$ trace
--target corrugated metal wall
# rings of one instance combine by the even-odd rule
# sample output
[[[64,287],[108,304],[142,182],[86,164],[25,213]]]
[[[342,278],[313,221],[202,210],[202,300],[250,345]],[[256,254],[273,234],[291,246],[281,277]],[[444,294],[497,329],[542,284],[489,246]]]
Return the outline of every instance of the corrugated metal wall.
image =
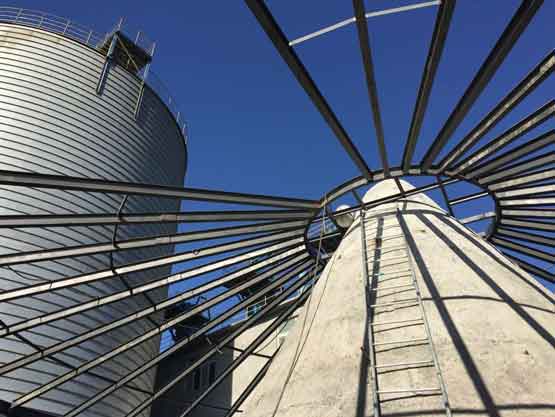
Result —
[[[182,185],[186,163],[186,151],[180,131],[171,114],[151,89],[146,89],[139,120],[135,120],[134,112],[141,80],[119,67],[111,67],[102,95],[97,95],[95,90],[105,58],[93,48],[45,31],[8,24],[0,24],[0,169],[169,185]],[[66,191],[30,189],[10,186],[0,188],[0,215],[15,214],[116,213],[122,196]],[[48,229],[28,228],[0,231],[0,254],[111,241],[113,227],[58,227]],[[61,309],[125,287],[117,278],[96,284],[59,291],[24,300],[0,304],[0,317],[9,324]],[[32,329],[24,334],[32,343],[44,347],[70,338],[136,310],[148,302],[143,298],[136,297],[83,314]],[[65,260],[42,262],[0,269],[0,291],[110,267],[108,254]],[[67,371],[67,367],[49,359],[32,364],[0,378],[0,399],[9,401]],[[83,375],[27,405],[50,412],[62,414],[109,384],[91,375]],[[143,320],[55,356],[58,360],[76,366],[153,326],[150,322]],[[153,340],[93,370],[109,378],[116,379],[158,351],[158,340]],[[146,395],[136,390],[123,389],[88,411],[87,416],[122,416]],[[125,206],[124,212],[174,211],[178,209],[177,200],[130,197]],[[32,347],[14,337],[0,340],[0,362],[7,362],[34,351]],[[118,229],[118,239],[174,231],[174,226],[145,225]],[[114,256],[116,265],[170,253],[172,247],[133,251]],[[169,273],[168,267],[126,277],[133,285]],[[151,371],[134,382],[137,388],[152,390],[154,375]]]

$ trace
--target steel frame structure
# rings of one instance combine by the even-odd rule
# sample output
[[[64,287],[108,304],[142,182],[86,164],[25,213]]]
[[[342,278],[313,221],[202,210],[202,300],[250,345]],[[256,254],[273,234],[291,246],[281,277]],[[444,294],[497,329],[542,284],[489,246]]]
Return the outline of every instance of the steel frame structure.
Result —
[[[96,376],[93,368],[217,305],[227,307],[189,337],[179,341],[121,379],[112,381],[65,416],[76,416],[104,400],[119,389],[133,389],[133,380],[149,369],[170,357],[193,341],[209,334],[262,297],[282,287],[287,288],[263,308],[213,345],[207,353],[179,372],[178,376],[156,392],[148,392],[148,399],[128,413],[128,417],[137,415],[258,320],[269,316],[279,306],[287,306],[273,321],[216,379],[198,399],[184,408],[179,417],[187,416],[296,309],[305,301],[326,262],[322,252],[322,242],[340,237],[344,232],[335,221],[335,216],[408,198],[418,193],[440,190],[448,215],[456,216],[456,206],[475,199],[490,198],[496,209],[459,219],[465,225],[486,220],[492,223],[484,237],[528,273],[554,283],[555,274],[542,266],[541,262],[555,263],[555,151],[555,131],[550,131],[507,150],[509,145],[553,116],[555,112],[554,99],[497,137],[471,151],[486,134],[555,70],[555,52],[551,52],[540,62],[443,158],[439,159],[442,150],[541,6],[541,0],[524,0],[420,162],[414,163],[413,158],[434,80],[446,41],[456,0],[444,0],[440,3],[400,167],[389,165],[374,73],[371,48],[363,0],[353,0],[353,9],[372,117],[382,166],[371,170],[292,46],[299,42],[290,42],[262,0],[244,0],[252,13],[361,174],[327,192],[320,201],[303,199],[121,182],[0,170],[0,185],[118,195],[125,199],[129,196],[200,201],[219,204],[218,210],[153,213],[127,213],[122,205],[117,213],[77,214],[11,215],[0,217],[0,228],[51,228],[77,226],[115,226],[113,241],[84,246],[62,247],[0,255],[0,268],[10,268],[19,265],[89,255],[110,254],[134,249],[163,245],[187,244],[194,246],[166,256],[108,268],[90,273],[53,280],[43,276],[40,282],[0,293],[0,303],[72,288],[166,265],[182,266],[185,262],[202,261],[194,266],[141,284],[125,281],[128,288],[65,309],[7,324],[0,320],[0,337],[16,336],[24,340],[24,331],[129,298],[141,295],[207,274],[217,273],[204,283],[161,301],[151,301],[146,307],[70,339],[47,347],[32,345],[34,352],[0,365],[0,375],[8,374],[34,362],[51,359],[56,354],[144,318],[152,319],[149,330],[92,360],[77,366],[65,365],[69,370],[12,401],[10,408],[13,412],[81,374]],[[155,224],[173,223],[198,225],[200,230],[117,241],[117,228],[146,223]],[[363,202],[360,195],[362,188],[387,178],[395,179],[400,192],[378,199]],[[154,319],[158,313],[201,294],[206,300],[178,316],[160,321]],[[226,415],[234,414],[268,369],[271,359],[266,363]],[[434,181],[411,190],[404,190],[398,179],[410,175],[432,177]],[[449,187],[460,182],[468,182],[479,188],[478,192],[454,197]],[[331,204],[348,194],[354,196],[355,206],[332,213]],[[221,211],[221,204],[231,204],[233,209]],[[224,227],[213,228],[212,223],[224,223]],[[236,205],[246,206],[244,210],[235,210]]]

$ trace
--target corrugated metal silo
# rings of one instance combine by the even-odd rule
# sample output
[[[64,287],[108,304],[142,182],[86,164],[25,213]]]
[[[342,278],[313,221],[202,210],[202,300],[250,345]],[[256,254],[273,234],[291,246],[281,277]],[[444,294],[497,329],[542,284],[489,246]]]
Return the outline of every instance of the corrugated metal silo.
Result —
[[[108,49],[115,32],[104,37],[99,37],[68,21],[49,16],[22,11],[16,16],[14,9],[0,8],[0,169],[178,186],[183,183],[187,155],[182,132],[174,115],[156,92],[144,83],[131,64],[138,60],[137,68],[144,65],[150,56],[133,42],[116,44],[115,59],[102,80]],[[40,361],[0,377],[0,399],[8,401],[139,334],[142,329],[154,327],[152,322],[142,320],[54,356],[52,360]],[[88,330],[128,314],[150,302],[142,295],[23,332],[23,338],[9,337],[0,341],[0,362],[6,362],[62,340],[67,340]],[[105,194],[22,188],[6,186],[0,192],[0,214],[116,213],[122,202],[122,196]],[[62,414],[158,352],[158,340],[151,340],[93,370],[95,375],[88,373],[50,392],[40,400],[32,401],[28,406],[56,414]],[[113,226],[81,227],[3,229],[0,237],[0,253],[73,246],[112,241]],[[59,310],[126,287],[122,279],[116,278],[98,283],[36,296],[29,300],[0,304],[0,313],[8,325],[49,312]],[[1,269],[1,290],[77,275],[110,267],[110,256],[99,255],[13,266]],[[87,416],[122,416],[142,400],[152,388],[154,373],[149,371],[136,381],[134,387],[121,390],[87,412]],[[177,211],[179,202],[175,200],[141,198],[134,196],[125,201],[123,212]],[[156,247],[115,255],[113,261],[115,265],[163,255],[173,251],[172,247]],[[116,239],[174,232],[176,226],[140,225],[132,228],[120,227]],[[170,266],[124,277],[134,285],[167,274]],[[130,60],[124,63],[127,52]],[[160,292],[155,298],[166,296]]]

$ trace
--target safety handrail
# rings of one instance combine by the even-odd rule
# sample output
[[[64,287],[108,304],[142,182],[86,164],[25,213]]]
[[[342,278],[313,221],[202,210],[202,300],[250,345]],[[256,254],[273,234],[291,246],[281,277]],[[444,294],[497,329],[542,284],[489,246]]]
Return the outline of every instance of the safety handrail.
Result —
[[[117,31],[122,31],[124,26],[122,20],[109,32],[102,34],[94,31],[72,20],[48,13],[36,10],[6,6],[0,6],[0,22],[32,27],[62,35],[98,50],[102,48],[108,38]],[[187,142],[187,125],[175,98],[169,93],[169,89],[153,71],[149,70],[138,73],[147,86],[156,93],[172,114],[182,134]],[[156,45],[140,30],[134,40],[135,44],[152,56]]]

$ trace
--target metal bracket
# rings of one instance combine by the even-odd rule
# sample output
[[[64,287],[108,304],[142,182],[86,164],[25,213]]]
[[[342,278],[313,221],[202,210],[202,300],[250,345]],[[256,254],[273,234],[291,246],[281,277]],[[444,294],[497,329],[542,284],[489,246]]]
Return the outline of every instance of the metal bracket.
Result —
[[[113,35],[106,57],[96,89],[96,93],[99,95],[102,93],[108,73],[113,60],[113,56],[116,44],[119,38],[117,30]]]
[[[145,69],[143,73],[142,80],[141,84],[134,111],[134,117],[136,121],[139,117],[140,111],[142,105],[144,94],[146,82],[147,77],[148,77],[150,66],[150,61],[145,67]]]

